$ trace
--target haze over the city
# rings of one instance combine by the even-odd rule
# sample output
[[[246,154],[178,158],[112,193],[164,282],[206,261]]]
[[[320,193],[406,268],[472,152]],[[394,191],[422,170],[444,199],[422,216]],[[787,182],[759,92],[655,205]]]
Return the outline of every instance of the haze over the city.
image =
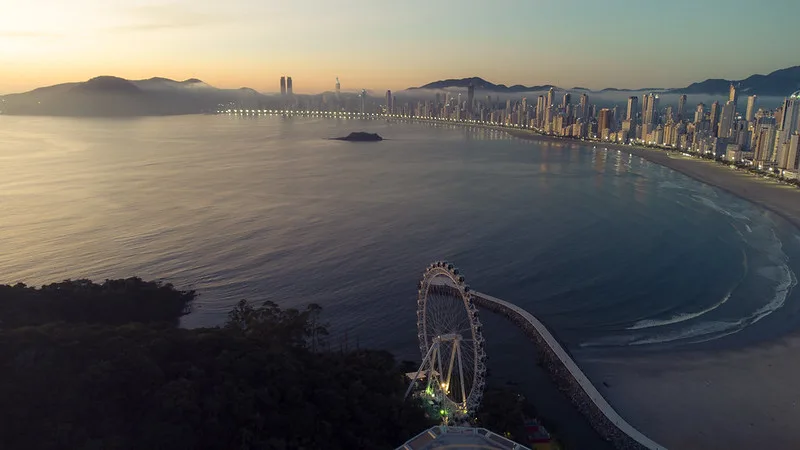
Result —
[[[266,92],[278,90],[276,80],[285,73],[293,76],[298,94],[332,89],[335,77],[341,78],[343,90],[370,89],[402,89],[439,79],[480,76],[498,83],[545,84],[606,88],[677,87],[708,78],[738,79],[797,64],[797,48],[800,31],[794,24],[800,12],[800,1],[779,0],[757,5],[741,0],[676,0],[668,2],[518,0],[502,3],[409,0],[398,4],[364,0],[305,0],[300,2],[241,0],[222,2],[199,0],[112,2],[97,0],[10,0],[0,18],[0,95],[68,81],[78,81],[105,74],[133,79],[161,76],[179,79],[198,77],[221,88],[247,86]]]

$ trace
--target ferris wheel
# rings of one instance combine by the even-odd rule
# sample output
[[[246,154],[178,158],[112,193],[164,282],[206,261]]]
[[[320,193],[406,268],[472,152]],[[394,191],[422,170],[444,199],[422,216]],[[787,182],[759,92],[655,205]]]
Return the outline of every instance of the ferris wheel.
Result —
[[[424,393],[430,398],[437,399],[443,416],[457,418],[471,415],[480,403],[485,385],[486,359],[482,329],[471,291],[459,270],[449,263],[441,261],[429,264],[418,287],[417,310],[418,334],[422,363],[413,378],[406,395],[411,391],[418,379],[425,379],[427,384]]]

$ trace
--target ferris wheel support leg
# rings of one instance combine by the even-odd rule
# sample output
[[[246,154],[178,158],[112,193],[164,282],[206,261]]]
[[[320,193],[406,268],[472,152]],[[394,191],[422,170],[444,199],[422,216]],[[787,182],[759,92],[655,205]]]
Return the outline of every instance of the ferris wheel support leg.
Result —
[[[432,353],[428,362],[429,363],[428,368],[427,389],[430,389],[431,385],[433,381],[433,375],[436,370],[436,363],[435,365],[436,358],[436,354],[440,351],[439,347],[439,343],[438,341],[433,344],[434,348]]]
[[[428,351],[410,384],[404,396],[404,400],[407,398],[420,374],[428,361],[430,356],[434,349],[435,343]],[[428,378],[430,384],[430,372]]]
[[[465,393],[464,382],[463,371],[462,358],[460,346],[460,342],[457,342],[456,351],[458,354],[458,360],[460,380],[460,385],[462,396],[462,401],[466,407],[467,398]]]
[[[438,371],[439,377],[438,375],[439,380],[438,381],[440,385],[439,386],[439,390],[440,392],[442,387],[441,385],[442,379],[442,375],[444,372],[441,357],[441,347],[440,349],[441,342],[439,342],[439,345],[437,349],[436,355],[438,360],[438,364],[439,368]]]
[[[444,389],[446,393],[449,391],[450,384],[452,372],[454,364],[456,353],[456,349],[458,345],[458,340],[454,340],[453,345],[454,347],[451,352],[451,356],[448,369],[445,383],[446,389]]]

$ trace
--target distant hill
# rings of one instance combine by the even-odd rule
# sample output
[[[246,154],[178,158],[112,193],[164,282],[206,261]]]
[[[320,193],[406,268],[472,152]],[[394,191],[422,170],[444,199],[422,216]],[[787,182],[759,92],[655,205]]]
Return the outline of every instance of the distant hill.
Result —
[[[618,92],[640,92],[644,91],[683,94],[727,95],[731,82],[738,84],[740,93],[746,95],[775,96],[781,97],[786,96],[800,89],[800,65],[789,68],[778,70],[766,75],[753,75],[743,80],[709,79],[702,82],[693,83],[683,88],[651,88],[627,89],[610,87],[597,91],[593,91],[583,87],[574,87],[569,91],[599,92],[613,93]],[[514,85],[510,87],[502,84],[495,84],[478,77],[440,80],[417,87],[408,88],[412,91],[423,89],[437,90],[450,89],[466,89],[470,84],[474,86],[476,90],[502,94],[549,90],[551,87],[563,91],[564,89],[549,84],[534,86]]]
[[[727,94],[731,83],[737,84],[740,94],[767,96],[787,96],[800,89],[800,65],[784,69],[781,69],[765,75],[756,74],[742,80],[710,79],[700,82],[691,84],[687,87],[669,90],[670,93],[701,94]]]
[[[515,85],[509,87],[502,84],[495,84],[478,77],[472,77],[468,78],[440,80],[418,87],[409,88],[408,90],[417,90],[421,89],[438,90],[453,88],[467,88],[472,84],[476,90],[500,93],[511,93],[535,91],[548,90],[552,87],[556,89],[561,89],[552,85],[531,86]]]
[[[74,116],[135,116],[189,114],[215,111],[218,105],[232,103],[245,108],[255,108],[272,98],[248,88],[234,89],[218,89],[196,78],[180,81],[158,77],[142,80],[131,80],[110,76],[99,76],[84,82],[62,84],[40,88],[25,93],[2,96],[2,114]]]

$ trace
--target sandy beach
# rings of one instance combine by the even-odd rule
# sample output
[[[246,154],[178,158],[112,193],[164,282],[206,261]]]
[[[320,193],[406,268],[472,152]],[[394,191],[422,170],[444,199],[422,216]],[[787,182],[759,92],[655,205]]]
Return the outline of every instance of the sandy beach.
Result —
[[[706,450],[760,448],[788,449],[797,448],[800,441],[800,428],[795,425],[800,418],[800,383],[795,382],[800,376],[800,337],[790,337],[768,344],[721,352],[668,354],[613,360],[583,361],[599,389],[611,404],[626,416],[628,421],[655,441],[672,449],[702,449]]]

